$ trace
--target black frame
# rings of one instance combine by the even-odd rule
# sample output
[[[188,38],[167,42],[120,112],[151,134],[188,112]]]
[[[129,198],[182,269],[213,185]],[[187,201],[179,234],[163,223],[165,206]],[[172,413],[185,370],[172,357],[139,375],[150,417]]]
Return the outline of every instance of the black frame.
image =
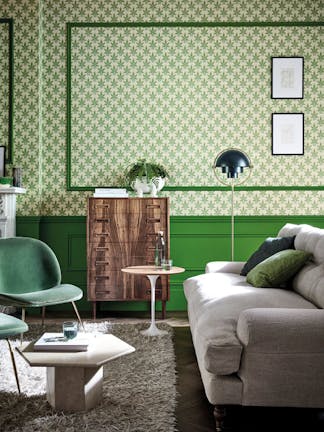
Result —
[[[0,18],[0,25],[4,24],[8,25],[9,38],[8,42],[9,46],[9,59],[8,82],[8,94],[9,98],[8,113],[8,137],[6,149],[6,163],[11,164],[13,161],[13,96],[14,66],[14,45],[13,24],[14,22],[12,18]]]
[[[272,155],[275,156],[303,156],[304,154],[304,136],[305,132],[304,123],[304,113],[300,112],[288,112],[290,113],[284,112],[286,113],[272,113],[271,123],[272,125]],[[302,120],[302,151],[296,153],[274,152],[274,134],[275,136],[274,129],[274,117],[277,116],[289,116],[287,115],[292,115],[297,116],[295,115],[301,116]]]
[[[304,97],[304,57],[298,56],[290,56],[292,57],[286,56],[282,56],[280,57],[271,57],[271,98],[274,99],[303,99]],[[284,60],[289,59],[301,59],[302,63],[302,68],[301,87],[301,96],[274,96],[274,60],[280,60],[280,59]]]

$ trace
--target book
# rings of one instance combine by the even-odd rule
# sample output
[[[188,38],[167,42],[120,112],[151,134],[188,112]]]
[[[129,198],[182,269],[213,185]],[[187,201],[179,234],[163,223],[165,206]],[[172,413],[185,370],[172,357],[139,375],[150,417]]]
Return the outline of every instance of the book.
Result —
[[[66,352],[83,351],[87,351],[92,339],[90,334],[82,333],[78,333],[76,337],[72,339],[66,339],[62,333],[51,333],[45,332],[34,344],[34,351],[61,351]]]
[[[93,197],[98,197],[106,198],[104,197],[121,198],[128,198],[128,193],[124,194],[118,194],[112,193],[114,194],[108,193],[95,193],[94,192]]]
[[[102,193],[119,194],[127,194],[127,189],[125,188],[95,188],[95,193]]]

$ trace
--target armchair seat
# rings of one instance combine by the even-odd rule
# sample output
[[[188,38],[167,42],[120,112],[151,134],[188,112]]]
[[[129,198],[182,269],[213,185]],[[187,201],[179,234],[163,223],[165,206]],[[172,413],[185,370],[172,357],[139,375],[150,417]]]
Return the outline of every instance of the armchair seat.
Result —
[[[0,339],[5,339],[12,336],[19,335],[22,333],[26,332],[28,329],[28,325],[24,322],[21,320],[9,315],[3,314],[5,313],[0,313]]]
[[[15,294],[4,292],[0,293],[0,304],[9,305],[20,307],[41,307],[56,304],[68,303],[74,301],[79,300],[82,296],[82,291],[77,287],[73,285],[69,284],[62,284],[45,290],[23,293],[19,294]]]
[[[20,335],[28,330],[28,325],[21,320],[9,315],[0,312],[0,339],[6,339],[8,346],[10,354],[18,391],[20,394],[20,387],[17,370],[14,354],[13,350],[8,338],[11,336]]]

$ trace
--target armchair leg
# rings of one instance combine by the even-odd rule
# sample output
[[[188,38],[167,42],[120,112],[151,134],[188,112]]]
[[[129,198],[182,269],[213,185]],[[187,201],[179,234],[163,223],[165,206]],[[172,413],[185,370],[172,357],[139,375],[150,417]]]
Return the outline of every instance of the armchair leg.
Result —
[[[8,338],[7,340],[6,338],[8,345],[10,354],[13,367],[16,381],[17,386],[19,394],[21,393],[19,381],[18,376],[15,359],[13,350],[11,345]]]
[[[225,432],[226,430],[225,423],[226,411],[226,407],[223,405],[216,405],[214,409],[214,415],[216,426],[216,432]]]
[[[45,319],[46,307],[44,306],[41,308],[42,312],[42,327],[44,327]]]
[[[22,313],[21,318],[24,323],[25,321],[25,309],[26,308],[22,307]],[[20,336],[20,343],[22,346],[23,340],[23,333],[21,333]]]
[[[84,333],[86,331],[83,323],[80,316],[77,308],[75,304],[76,303],[72,301],[72,304],[75,312],[77,316],[78,320],[80,324],[83,329]]]

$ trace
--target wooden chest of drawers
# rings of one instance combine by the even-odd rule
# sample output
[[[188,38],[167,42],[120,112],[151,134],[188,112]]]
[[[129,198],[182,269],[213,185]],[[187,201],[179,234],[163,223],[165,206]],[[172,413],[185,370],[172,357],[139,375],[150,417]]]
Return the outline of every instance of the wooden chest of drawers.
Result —
[[[168,198],[88,198],[87,227],[87,258],[88,280],[88,300],[93,301],[93,317],[96,317],[97,301],[140,301],[151,300],[149,280],[144,276],[132,276],[121,272],[121,268],[129,266],[154,264],[154,257],[155,245],[158,231],[163,231],[166,242],[166,253],[169,257],[169,205]],[[162,301],[162,316],[165,317],[166,302],[169,298],[169,282],[167,277],[162,277],[157,281],[156,292],[156,299]]]

